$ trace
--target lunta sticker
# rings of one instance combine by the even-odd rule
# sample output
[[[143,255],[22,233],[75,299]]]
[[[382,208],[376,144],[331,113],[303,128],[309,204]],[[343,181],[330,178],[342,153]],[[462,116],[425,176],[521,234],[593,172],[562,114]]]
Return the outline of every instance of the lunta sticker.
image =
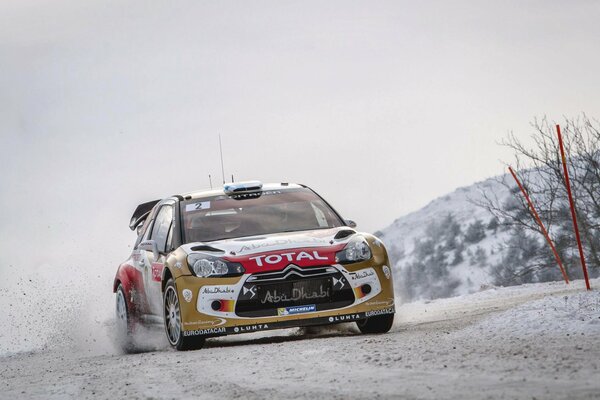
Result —
[[[345,322],[358,320],[361,318],[359,314],[351,314],[349,315],[333,316],[329,317],[328,321],[332,323],[339,322]]]
[[[188,212],[200,210],[210,209],[211,205],[211,201],[200,201],[202,202],[198,202],[186,205],[186,212]]]
[[[278,315],[281,316],[298,314],[312,312],[316,311],[316,305],[312,304],[314,305],[296,306],[292,307],[278,308]]]
[[[258,324],[256,325],[247,325],[236,327],[233,328],[234,333],[238,333],[251,332],[264,330],[269,329],[269,328],[268,324]]]

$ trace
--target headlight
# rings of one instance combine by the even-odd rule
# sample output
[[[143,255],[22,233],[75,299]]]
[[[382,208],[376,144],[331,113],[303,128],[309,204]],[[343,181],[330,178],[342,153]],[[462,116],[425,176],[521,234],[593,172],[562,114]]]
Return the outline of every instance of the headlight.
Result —
[[[336,253],[336,262],[343,264],[358,262],[367,260],[371,258],[372,256],[371,250],[365,238],[359,236],[354,238],[348,243],[344,249]]]
[[[194,275],[204,278],[207,277],[225,277],[240,276],[246,272],[241,264],[224,260],[220,258],[204,254],[196,253],[192,253],[186,258],[190,269]]]

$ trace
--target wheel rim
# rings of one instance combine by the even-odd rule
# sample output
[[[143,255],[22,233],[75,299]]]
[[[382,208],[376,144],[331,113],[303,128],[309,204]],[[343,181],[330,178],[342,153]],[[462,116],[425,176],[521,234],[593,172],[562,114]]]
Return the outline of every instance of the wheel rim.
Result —
[[[126,329],[127,325],[127,310],[125,297],[121,289],[117,291],[116,306],[116,314],[118,323],[122,328]]]
[[[169,286],[166,290],[164,300],[165,326],[168,339],[172,345],[176,345],[180,338],[181,332],[180,311],[177,293],[174,288]]]

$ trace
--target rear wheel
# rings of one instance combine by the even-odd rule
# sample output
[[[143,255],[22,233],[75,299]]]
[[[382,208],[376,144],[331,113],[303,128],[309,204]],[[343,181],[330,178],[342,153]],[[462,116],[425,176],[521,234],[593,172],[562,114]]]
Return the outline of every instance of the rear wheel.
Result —
[[[134,331],[135,323],[134,319],[129,309],[127,304],[125,291],[122,285],[120,283],[116,292],[116,314],[117,340],[119,345],[125,353],[130,353],[135,352],[136,348],[133,335]]]
[[[192,350],[199,349],[203,346],[205,339],[197,337],[186,337],[183,335],[181,319],[180,305],[176,288],[173,280],[169,279],[166,285],[163,297],[163,305],[165,330],[169,344],[178,350]]]
[[[394,318],[394,314],[384,314],[386,315],[381,315],[370,317],[361,321],[357,321],[356,323],[359,329],[363,334],[380,333],[385,333],[389,331],[392,327]]]

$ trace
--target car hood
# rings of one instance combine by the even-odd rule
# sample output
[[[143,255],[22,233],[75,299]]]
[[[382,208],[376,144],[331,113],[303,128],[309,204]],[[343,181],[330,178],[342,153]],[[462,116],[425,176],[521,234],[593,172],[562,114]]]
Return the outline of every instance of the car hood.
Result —
[[[356,232],[348,227],[337,228],[265,235],[222,240],[205,243],[193,243],[184,245],[183,248],[188,254],[192,252],[204,252],[211,248],[222,251],[221,257],[229,261],[241,263],[248,273],[264,271],[280,270],[291,264],[303,267],[322,265],[329,265],[335,263],[335,253],[344,248],[350,239]]]

